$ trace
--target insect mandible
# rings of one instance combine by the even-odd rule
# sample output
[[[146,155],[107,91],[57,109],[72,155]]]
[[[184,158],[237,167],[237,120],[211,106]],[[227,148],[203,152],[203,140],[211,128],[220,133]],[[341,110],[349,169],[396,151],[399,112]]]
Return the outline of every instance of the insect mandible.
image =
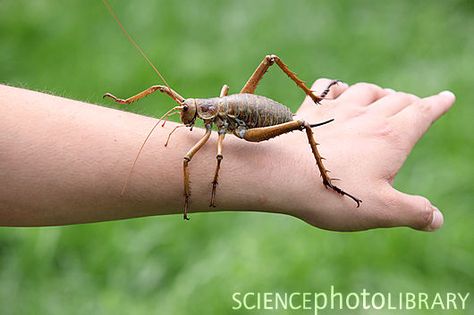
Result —
[[[262,61],[238,94],[228,95],[229,87],[225,84],[221,90],[219,97],[211,98],[185,98],[172,89],[161,74],[138,45],[124,28],[107,0],[103,0],[105,5],[127,38],[131,42],[159,76],[165,85],[155,85],[127,99],[121,99],[109,93],[103,95],[121,104],[130,104],[157,91],[164,93],[173,99],[178,105],[174,107],[164,114],[151,130],[142,144],[131,168],[125,184],[122,190],[123,194],[137,160],[143,148],[154,129],[169,115],[178,111],[183,125],[178,125],[171,131],[165,144],[166,146],[171,135],[178,127],[184,126],[192,128],[198,118],[204,121],[205,134],[185,155],[183,159],[184,201],[184,219],[189,220],[188,215],[191,195],[190,188],[188,166],[193,157],[206,143],[210,137],[213,125],[217,127],[218,136],[217,143],[217,163],[212,183],[212,188],[209,207],[215,207],[216,192],[219,172],[223,158],[222,147],[226,133],[232,133],[239,138],[251,142],[261,142],[295,130],[305,131],[314,157],[325,187],[354,200],[358,208],[362,201],[333,184],[324,165],[315,140],[312,128],[326,124],[333,121],[332,119],[318,123],[311,124],[302,119],[296,118],[289,108],[271,99],[253,94],[259,82],[270,67],[275,64],[301,89],[317,104],[324,99],[329,92],[331,87],[340,81],[333,80],[321,94],[317,95],[306,86],[287,66],[277,55],[266,55]]]

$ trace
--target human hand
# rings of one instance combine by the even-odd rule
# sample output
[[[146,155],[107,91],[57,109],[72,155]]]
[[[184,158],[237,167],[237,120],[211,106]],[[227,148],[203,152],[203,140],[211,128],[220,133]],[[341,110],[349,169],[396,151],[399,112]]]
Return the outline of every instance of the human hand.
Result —
[[[450,92],[443,92],[437,95],[421,98],[414,95],[381,88],[373,84],[359,83],[349,87],[344,83],[332,88],[328,96],[331,100],[325,100],[317,107],[308,97],[304,102],[296,114],[312,124],[334,117],[334,122],[314,130],[316,141],[321,144],[318,148],[325,159],[326,168],[333,171],[329,174],[342,180],[333,182],[349,193],[363,200],[359,209],[350,199],[324,189],[305,137],[298,133],[294,133],[277,138],[281,145],[287,148],[288,154],[299,158],[305,175],[297,181],[299,192],[285,186],[293,196],[292,201],[297,207],[288,206],[289,214],[296,216],[317,227],[335,230],[360,230],[378,227],[408,226],[420,230],[431,231],[443,226],[443,217],[441,212],[424,197],[405,194],[393,188],[392,184],[395,177],[412,148],[434,121],[446,112],[455,101],[455,96]],[[319,79],[313,86],[313,91],[322,92],[330,81],[326,79]],[[283,180],[291,185],[292,180],[286,174]],[[314,185],[319,181],[319,189]],[[307,154],[310,158],[301,158]]]

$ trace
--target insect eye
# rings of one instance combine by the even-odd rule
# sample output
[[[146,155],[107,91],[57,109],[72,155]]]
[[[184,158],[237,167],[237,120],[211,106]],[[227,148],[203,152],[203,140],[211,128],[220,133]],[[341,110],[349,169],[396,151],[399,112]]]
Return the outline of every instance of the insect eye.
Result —
[[[183,111],[185,111],[185,112],[189,109],[188,105],[184,105],[183,107]]]

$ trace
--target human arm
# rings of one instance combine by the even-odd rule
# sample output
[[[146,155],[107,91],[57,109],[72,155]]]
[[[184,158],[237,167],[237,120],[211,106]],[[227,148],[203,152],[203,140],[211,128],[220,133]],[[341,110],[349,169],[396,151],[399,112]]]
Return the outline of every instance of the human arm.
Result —
[[[224,155],[217,194],[217,208],[208,208],[212,175],[215,167],[216,135],[212,135],[208,144],[190,162],[192,211],[249,210],[284,213],[298,217],[318,227],[337,230],[354,230],[378,227],[404,225],[422,229],[436,228],[442,224],[442,217],[432,224],[433,212],[424,198],[404,195],[391,188],[390,183],[414,144],[432,121],[449,108],[455,98],[449,95],[435,96],[420,102],[415,96],[392,94],[398,98],[382,100],[390,92],[371,85],[356,85],[345,92],[346,86],[342,85],[332,91],[332,97],[341,96],[333,101],[323,101],[323,106],[317,106],[306,100],[298,114],[311,122],[335,117],[336,122],[314,131],[326,164],[335,177],[341,178],[340,186],[364,201],[360,208],[355,208],[353,202],[326,189],[322,184],[305,136],[298,131],[261,143],[249,143],[229,135],[224,142]],[[182,167],[183,156],[202,135],[203,131],[196,127],[192,132],[183,128],[176,131],[168,147],[163,146],[168,134],[176,124],[168,122],[164,128],[157,128],[140,156],[124,195],[119,194],[138,149],[146,135],[155,123],[155,119],[26,90],[0,85],[0,148],[0,169],[2,184],[0,192],[0,225],[29,226],[70,224],[163,214],[181,213],[183,200]],[[416,115],[418,128],[407,128],[416,134],[409,134],[404,126],[411,123],[374,110],[384,104],[373,103],[377,100],[416,112],[422,107],[424,115]],[[394,138],[405,146],[390,146]]]

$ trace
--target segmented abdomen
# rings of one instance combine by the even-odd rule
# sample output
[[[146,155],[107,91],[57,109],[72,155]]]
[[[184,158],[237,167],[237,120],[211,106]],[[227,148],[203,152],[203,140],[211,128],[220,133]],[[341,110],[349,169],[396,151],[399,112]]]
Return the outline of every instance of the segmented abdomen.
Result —
[[[245,123],[248,128],[255,128],[275,125],[294,120],[293,119],[293,115],[289,108],[273,100],[262,96],[251,94],[235,94],[220,98],[219,107],[219,112],[228,115],[234,116]]]

